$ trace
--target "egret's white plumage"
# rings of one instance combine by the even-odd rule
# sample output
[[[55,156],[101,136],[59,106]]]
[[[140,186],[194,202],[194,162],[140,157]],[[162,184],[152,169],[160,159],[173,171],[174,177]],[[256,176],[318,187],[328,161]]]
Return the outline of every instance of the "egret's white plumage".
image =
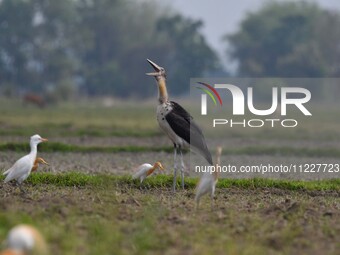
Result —
[[[206,194],[210,194],[212,203],[214,197],[215,189],[218,179],[218,175],[217,168],[216,166],[215,172],[211,173],[210,171],[203,174],[196,188],[196,193],[195,200],[197,204],[197,208],[199,206],[199,202],[201,197]],[[220,165],[220,159],[222,151],[222,147],[217,147],[216,156],[216,165]]]
[[[218,180],[212,173],[208,172],[204,173],[200,180],[196,190],[196,199],[195,197],[196,202],[199,202],[200,197],[208,193],[210,193],[211,197],[213,198],[215,190],[215,187]]]
[[[140,179],[140,183],[142,183],[146,177],[150,175],[158,168],[162,170],[165,170],[160,162],[157,162],[153,165],[152,165],[148,163],[143,164],[138,167],[135,174],[131,177],[134,179]]]
[[[34,165],[37,155],[37,145],[42,142],[47,141],[47,139],[42,138],[38,135],[35,135],[30,138],[30,142],[31,152],[27,155],[23,157],[16,161],[12,167],[3,173],[6,177],[4,181],[6,183],[12,180],[16,180],[19,185],[21,185],[24,180],[26,180],[30,173]]]
[[[31,226],[27,225],[19,225],[11,229],[7,237],[6,244],[8,250],[4,251],[3,255],[4,254],[42,254],[47,255],[47,247],[43,237],[38,230]]]

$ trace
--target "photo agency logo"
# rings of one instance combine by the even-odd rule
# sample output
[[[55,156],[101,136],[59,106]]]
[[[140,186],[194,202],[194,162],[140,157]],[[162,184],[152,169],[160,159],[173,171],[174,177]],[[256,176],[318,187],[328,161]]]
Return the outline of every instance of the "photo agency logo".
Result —
[[[306,88],[301,87],[275,86],[266,86],[266,90],[271,90],[271,104],[269,107],[260,104],[260,107],[254,105],[256,98],[255,94],[256,88],[250,86],[248,87],[243,87],[246,93],[239,86],[231,84],[212,84],[201,82],[196,82],[196,88],[202,91],[201,98],[201,116],[209,116],[208,111],[212,117],[215,113],[214,109],[208,109],[208,95],[215,107],[221,107],[223,113],[223,107],[226,111],[231,104],[226,100],[224,105],[221,97],[229,95],[228,94],[232,96],[232,116],[237,118],[216,118],[212,118],[212,126],[216,127],[220,125],[227,125],[231,127],[246,127],[255,128],[280,126],[286,128],[293,128],[298,126],[298,120],[290,117],[290,113],[295,112],[296,117],[296,110],[304,116],[312,116],[312,113],[307,109],[307,104],[311,99],[311,92]],[[251,117],[255,115],[255,119]]]

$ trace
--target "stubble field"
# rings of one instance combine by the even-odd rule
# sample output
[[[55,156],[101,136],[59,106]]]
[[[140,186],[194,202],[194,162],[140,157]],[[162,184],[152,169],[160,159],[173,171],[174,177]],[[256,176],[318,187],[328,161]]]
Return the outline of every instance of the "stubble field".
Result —
[[[185,155],[188,168],[186,172],[186,190],[179,189],[175,196],[171,192],[173,155],[171,145],[158,128],[153,102],[146,102],[137,107],[134,103],[115,102],[111,107],[105,107],[99,102],[80,102],[76,105],[66,104],[39,110],[32,106],[23,107],[19,101],[0,100],[0,172],[10,167],[18,158],[28,153],[28,137],[36,133],[49,139],[48,143],[39,146],[39,155],[49,162],[51,166],[41,168],[29,178],[25,184],[27,195],[21,195],[16,187],[0,182],[0,241],[4,240],[9,228],[20,223],[29,223],[38,227],[45,236],[53,254],[338,254],[340,230],[340,190],[339,173],[325,174],[309,174],[274,176],[223,174],[217,189],[213,209],[208,198],[203,199],[199,210],[195,210],[194,189],[197,178],[190,163],[190,152]],[[329,126],[319,126],[317,121],[309,123],[303,129],[292,132],[265,130],[253,132],[231,131],[222,142],[207,130],[208,145],[212,152],[217,145],[222,145],[225,150],[221,161],[232,165],[271,163],[339,163],[340,153],[340,120],[334,119]],[[165,173],[150,177],[142,188],[128,177],[140,163],[161,161],[166,169]],[[333,112],[328,109],[327,116],[336,116],[336,108]]]

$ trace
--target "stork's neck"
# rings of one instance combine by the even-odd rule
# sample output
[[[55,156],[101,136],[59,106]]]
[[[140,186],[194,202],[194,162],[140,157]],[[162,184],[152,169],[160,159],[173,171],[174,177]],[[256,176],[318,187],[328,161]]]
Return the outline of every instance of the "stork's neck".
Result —
[[[167,91],[165,78],[161,77],[157,80],[159,91],[159,98],[158,96],[159,103],[163,104],[164,103],[168,101],[168,95]]]

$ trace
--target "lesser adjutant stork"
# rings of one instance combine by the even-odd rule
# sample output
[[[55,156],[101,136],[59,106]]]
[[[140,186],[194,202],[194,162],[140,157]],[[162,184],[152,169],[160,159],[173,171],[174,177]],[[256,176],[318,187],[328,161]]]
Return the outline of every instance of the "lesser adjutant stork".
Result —
[[[166,73],[164,68],[159,66],[148,58],[147,60],[156,72],[146,73],[147,75],[154,76],[157,82],[159,94],[158,98],[157,115],[157,120],[161,128],[167,135],[173,143],[174,147],[174,173],[173,190],[176,191],[177,163],[177,153],[179,152],[180,156],[181,166],[180,170],[181,174],[182,188],[184,188],[184,170],[185,166],[183,160],[182,147],[189,147],[204,157],[211,166],[212,164],[212,158],[207,146],[202,132],[198,125],[195,123],[191,115],[181,106],[177,103],[169,100],[166,85]]]

